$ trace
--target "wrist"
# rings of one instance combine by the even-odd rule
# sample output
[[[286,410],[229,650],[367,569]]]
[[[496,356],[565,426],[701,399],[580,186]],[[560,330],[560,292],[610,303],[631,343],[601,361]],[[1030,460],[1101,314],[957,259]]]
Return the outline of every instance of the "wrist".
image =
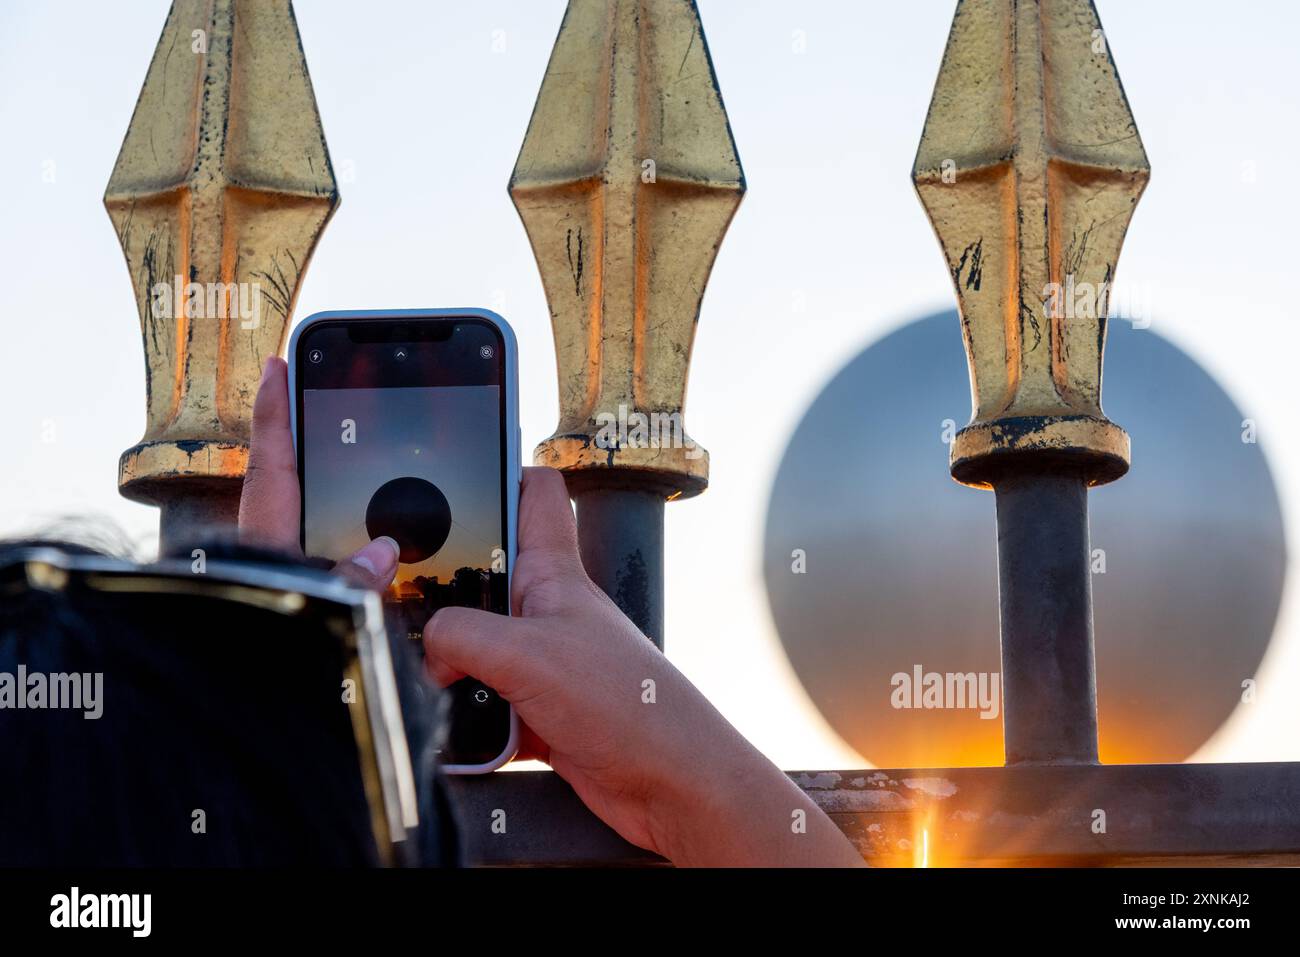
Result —
[[[773,797],[793,786],[781,771],[746,743],[734,752],[710,759],[698,754],[691,762],[684,762],[664,785],[656,789],[649,813],[649,824],[657,852],[679,867],[728,867],[752,865],[760,862],[748,823],[756,812],[766,817]]]
[[[742,867],[749,866],[860,866],[863,861],[839,829],[796,784],[741,735],[694,687],[671,713],[676,733],[656,734],[643,753],[657,756],[645,770],[644,821],[651,849],[678,866]]]

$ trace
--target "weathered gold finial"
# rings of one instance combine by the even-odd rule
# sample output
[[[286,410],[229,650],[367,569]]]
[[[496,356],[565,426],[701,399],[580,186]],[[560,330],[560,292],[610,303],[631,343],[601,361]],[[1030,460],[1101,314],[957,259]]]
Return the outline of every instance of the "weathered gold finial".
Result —
[[[988,488],[1009,465],[1022,470],[1031,459],[1076,472],[1092,485],[1122,477],[1129,464],[1129,436],[1102,414],[1100,398],[1108,296],[1126,229],[1150,173],[1147,158],[1091,0],[960,0],[912,173],[916,187],[941,243],[956,286],[972,382],[973,418],[951,445],[951,474],[965,484]]]
[[[119,236],[136,293],[146,360],[147,424],[142,442],[122,455],[118,486],[125,497],[163,506],[163,538],[197,524],[233,520],[246,461],[253,398],[263,360],[280,352],[303,274],[318,239],[339,200],[290,0],[175,0],[166,21],[104,199]]]
[[[552,317],[560,387],[560,422],[555,434],[536,449],[536,461],[564,470],[572,488],[588,481],[657,490],[668,496],[697,494],[707,485],[708,455],[684,434],[681,423],[692,344],[703,292],[719,245],[745,190],[744,179],[696,9],[692,0],[570,0],[509,188],[528,233],[540,269]],[[640,415],[651,423],[642,436],[628,438],[627,420]],[[675,431],[669,441],[660,440],[669,426]]]

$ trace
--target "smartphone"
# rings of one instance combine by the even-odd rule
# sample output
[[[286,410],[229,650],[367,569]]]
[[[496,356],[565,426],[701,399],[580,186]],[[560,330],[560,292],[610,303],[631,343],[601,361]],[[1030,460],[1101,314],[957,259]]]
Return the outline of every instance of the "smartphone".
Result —
[[[305,555],[339,561],[382,534],[399,542],[398,576],[383,597],[388,615],[422,651],[421,630],[442,606],[466,606],[508,615],[521,476],[516,341],[506,321],[488,309],[456,309],[322,312],[299,323],[289,345],[291,417],[301,490],[302,543]],[[484,773],[507,763],[517,748],[518,722],[511,705],[483,683],[467,677],[450,686],[449,722],[440,758],[446,773]]]

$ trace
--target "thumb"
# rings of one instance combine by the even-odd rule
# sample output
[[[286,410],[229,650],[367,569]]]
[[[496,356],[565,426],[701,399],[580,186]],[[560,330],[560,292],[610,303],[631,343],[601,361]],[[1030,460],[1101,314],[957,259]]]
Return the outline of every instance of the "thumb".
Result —
[[[384,591],[393,581],[397,571],[400,548],[396,540],[382,535],[334,567],[334,572],[356,586],[377,591]]]
[[[540,649],[547,644],[543,637],[534,632],[526,621],[476,609],[451,606],[438,610],[424,628],[423,635],[428,670],[439,684],[446,685],[466,674],[487,684],[508,700],[515,701],[526,680],[535,679],[549,669]]]
[[[575,517],[564,477],[558,470],[546,467],[529,467],[524,469],[520,497],[519,537],[518,551],[544,553],[549,560],[580,565]]]

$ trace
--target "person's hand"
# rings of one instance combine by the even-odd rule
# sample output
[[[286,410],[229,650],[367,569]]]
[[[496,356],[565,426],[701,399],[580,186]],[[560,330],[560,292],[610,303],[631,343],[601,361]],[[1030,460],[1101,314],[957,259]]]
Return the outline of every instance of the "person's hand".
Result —
[[[547,760],[593,811],[627,839],[681,864],[861,864],[850,844],[810,800],[733,729],[585,575],[578,556],[572,511],[562,478],[550,469],[527,469],[521,500],[519,550],[511,588],[515,619],[456,607],[441,610],[424,630],[432,674],[444,684],[470,673],[512,701],[525,725],[523,754]],[[255,402],[249,463],[240,502],[239,529],[241,541],[300,555],[300,490],[289,421],[287,367],[282,359],[267,360]],[[396,542],[378,538],[335,569],[355,584],[382,591],[395,579],[398,553]],[[804,834],[795,818],[803,811]]]
[[[254,407],[249,460],[241,494],[238,523],[240,541],[301,556],[300,531],[300,492],[296,466],[296,454],[291,435],[286,362],[273,356],[265,364]],[[399,546],[392,538],[380,537],[335,566],[335,572],[357,586],[382,591],[392,583],[397,573]]]
[[[860,865],[863,861],[840,831],[799,788],[746,741],[587,576],[580,561],[573,513],[564,480],[554,469],[528,468],[521,493],[518,552],[511,587],[514,618],[458,607],[439,609],[424,630],[427,663],[435,680],[445,686],[467,674],[487,684],[512,703],[525,727],[521,754],[546,760],[595,814],[629,841],[682,865]]]

